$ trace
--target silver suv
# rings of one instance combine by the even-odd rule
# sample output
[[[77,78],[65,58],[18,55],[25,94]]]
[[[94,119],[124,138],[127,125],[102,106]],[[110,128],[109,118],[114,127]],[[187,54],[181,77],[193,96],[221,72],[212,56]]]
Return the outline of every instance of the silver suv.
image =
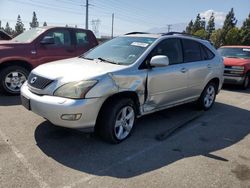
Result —
[[[215,100],[216,95],[220,91],[223,81],[223,75],[224,67],[222,58],[208,41],[178,33],[157,34],[135,33],[128,34],[111,40],[99,46],[79,57],[70,59],[62,60],[42,65],[33,70],[29,76],[28,81],[21,87],[21,97],[23,106],[50,121],[55,125],[83,130],[95,130],[105,140],[114,143],[119,143],[128,137],[135,123],[135,119],[142,116],[150,113],[182,104],[196,101],[198,106],[205,111],[211,108]]]

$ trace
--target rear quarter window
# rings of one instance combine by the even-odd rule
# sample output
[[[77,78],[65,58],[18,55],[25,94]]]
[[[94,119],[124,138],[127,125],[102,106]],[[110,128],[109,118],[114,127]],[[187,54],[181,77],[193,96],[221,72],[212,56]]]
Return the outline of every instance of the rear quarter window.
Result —
[[[213,59],[215,55],[214,54],[214,53],[205,46],[202,44],[200,44],[201,48],[201,53],[203,60],[209,60]]]

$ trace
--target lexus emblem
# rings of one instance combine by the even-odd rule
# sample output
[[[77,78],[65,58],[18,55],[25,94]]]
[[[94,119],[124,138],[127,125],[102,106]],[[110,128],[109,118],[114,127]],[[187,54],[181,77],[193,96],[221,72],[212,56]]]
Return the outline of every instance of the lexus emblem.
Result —
[[[38,77],[33,77],[32,79],[31,77],[30,83],[33,84],[36,82],[37,78]]]

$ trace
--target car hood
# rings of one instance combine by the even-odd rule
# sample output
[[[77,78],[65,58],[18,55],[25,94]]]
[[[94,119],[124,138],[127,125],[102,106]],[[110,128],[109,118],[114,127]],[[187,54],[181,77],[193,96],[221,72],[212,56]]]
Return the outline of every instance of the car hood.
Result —
[[[111,72],[117,71],[125,68],[127,66],[107,63],[93,60],[88,60],[81,58],[76,57],[78,58],[73,58],[61,60],[41,65],[34,69],[31,73],[54,80],[59,80],[63,82],[70,82],[75,81],[86,80],[100,76],[105,74]]]
[[[250,59],[233,58],[224,58],[224,64],[227,66],[243,66],[250,63]]]
[[[28,44],[26,43],[21,43],[13,41],[12,41],[2,40],[4,41],[0,41],[0,50],[6,49],[10,49],[18,46],[22,46]]]

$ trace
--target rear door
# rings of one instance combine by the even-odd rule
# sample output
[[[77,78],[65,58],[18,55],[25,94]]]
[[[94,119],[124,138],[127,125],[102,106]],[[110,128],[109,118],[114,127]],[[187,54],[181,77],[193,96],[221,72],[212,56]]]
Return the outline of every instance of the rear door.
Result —
[[[183,58],[181,40],[176,38],[169,38],[171,39],[166,39],[158,44],[155,49],[151,52],[150,57],[157,55],[166,55],[169,59],[170,65],[165,67],[158,67],[152,68],[148,70],[148,79],[147,84],[148,96],[146,101],[144,111],[148,111],[177,103],[185,100],[186,96],[187,88],[188,80],[187,82],[188,76],[187,77],[188,71],[183,62]]]
[[[182,39],[183,48],[184,62],[186,65],[187,70],[188,68],[188,84],[187,95],[190,99],[199,97],[199,96],[204,88],[205,82],[207,77],[210,73],[212,70],[211,60],[209,60],[209,56],[211,58],[210,59],[214,57],[210,54],[210,55],[205,51],[204,51],[206,47],[204,46],[200,43],[194,40],[188,39]]]
[[[76,47],[76,52],[77,56],[78,56],[86,52],[92,48],[98,45],[98,43],[94,35],[91,31],[87,30],[83,30],[77,29],[79,30],[74,30],[74,35]]]
[[[72,40],[71,33],[69,29],[59,28],[57,29],[53,29],[46,32],[38,43],[37,46],[36,57],[39,64],[52,61],[69,58],[73,57],[77,55],[75,48],[75,45],[73,45]],[[40,44],[40,42],[45,36],[49,36],[54,38],[55,43],[53,44]]]

